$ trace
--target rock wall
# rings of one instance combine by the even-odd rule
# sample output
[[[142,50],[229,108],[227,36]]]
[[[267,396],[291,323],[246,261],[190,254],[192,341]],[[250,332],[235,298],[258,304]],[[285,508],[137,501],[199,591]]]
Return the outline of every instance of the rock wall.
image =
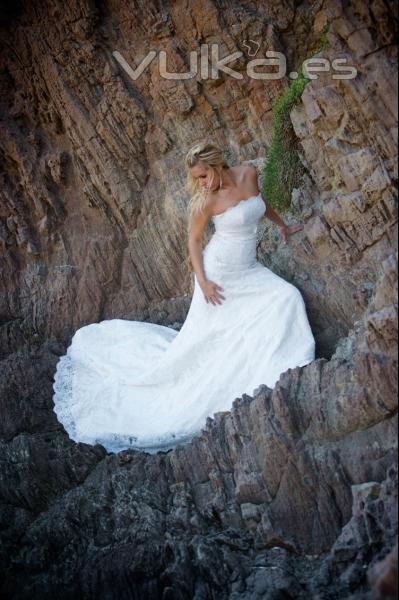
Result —
[[[397,71],[396,46],[397,4],[391,0],[294,2],[167,2],[107,0],[5,5],[0,14],[0,117],[1,121],[0,162],[0,410],[0,567],[4,574],[0,594],[8,598],[262,598],[275,599],[389,598],[394,594],[397,487],[396,357],[397,323]],[[290,114],[306,173],[284,218],[306,225],[284,248],[273,224],[261,221],[258,259],[302,290],[317,341],[317,360],[309,366],[285,372],[273,391],[260,384],[253,397],[236,398],[231,411],[209,419],[203,432],[188,445],[157,456],[130,451],[118,454],[70,441],[52,410],[52,379],[56,363],[77,327],[105,318],[141,319],[179,327],[189,306],[192,284],[186,239],[185,150],[208,133],[227,148],[231,164],[246,159],[261,169],[271,140],[273,100],[283,92],[290,79],[270,82],[221,76],[216,80],[168,80],[160,78],[155,61],[134,83],[113,58],[116,49],[135,67],[150,49],[167,49],[173,70],[187,69],[186,56],[201,43],[220,42],[222,56],[241,49],[245,56],[233,67],[244,73],[248,39],[260,40],[262,57],[269,48],[286,53],[289,73],[317,46],[327,23],[329,44],[321,56],[331,61],[343,57],[359,71],[355,79],[334,80],[328,72],[308,84],[300,102]]]

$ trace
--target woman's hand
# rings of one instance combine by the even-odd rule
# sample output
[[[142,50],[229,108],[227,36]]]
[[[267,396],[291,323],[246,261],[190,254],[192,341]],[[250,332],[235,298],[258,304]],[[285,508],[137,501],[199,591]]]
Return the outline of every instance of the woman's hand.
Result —
[[[290,226],[284,224],[284,225],[280,226],[280,232],[284,242],[284,244],[286,244],[289,236],[290,235],[299,231],[303,229],[305,227],[304,226],[300,224],[294,225],[290,225]]]
[[[224,291],[222,287],[212,281],[207,280],[200,284],[202,290],[204,294],[205,299],[207,303],[211,302],[213,305],[218,304],[222,304],[221,299],[226,299],[219,291]]]

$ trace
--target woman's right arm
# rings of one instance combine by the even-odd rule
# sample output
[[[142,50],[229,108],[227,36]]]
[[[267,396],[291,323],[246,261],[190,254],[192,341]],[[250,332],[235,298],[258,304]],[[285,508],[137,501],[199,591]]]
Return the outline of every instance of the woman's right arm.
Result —
[[[190,259],[199,284],[202,285],[206,282],[206,276],[204,270],[202,250],[202,238],[206,227],[210,217],[204,209],[203,213],[198,212],[194,214],[193,213],[188,243]]]
[[[221,293],[224,289],[214,282],[207,279],[204,270],[202,248],[202,237],[206,226],[211,216],[204,209],[204,213],[195,213],[192,218],[191,226],[189,234],[189,242],[188,242],[190,257],[198,282],[204,294],[206,302],[214,305],[221,304],[225,298]]]

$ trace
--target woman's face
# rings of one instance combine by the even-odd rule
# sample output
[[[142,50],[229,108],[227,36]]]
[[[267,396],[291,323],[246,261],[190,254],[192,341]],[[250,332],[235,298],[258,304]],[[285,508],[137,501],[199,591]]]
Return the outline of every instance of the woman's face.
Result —
[[[200,162],[198,164],[190,168],[190,172],[192,176],[198,183],[201,188],[207,188],[212,189],[217,179],[215,176],[216,174],[215,169],[213,169],[207,165]]]

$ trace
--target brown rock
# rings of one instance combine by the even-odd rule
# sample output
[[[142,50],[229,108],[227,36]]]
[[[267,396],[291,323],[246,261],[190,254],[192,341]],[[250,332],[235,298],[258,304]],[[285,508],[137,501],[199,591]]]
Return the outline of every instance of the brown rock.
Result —
[[[227,3],[81,2],[4,3],[0,11],[0,153],[0,413],[0,570],[5,574],[0,585],[0,595],[9,598],[140,598],[301,599],[393,597],[397,572],[397,455],[397,111],[396,4],[390,0],[307,3]],[[285,371],[273,391],[260,384],[251,396],[232,399],[232,411],[213,415],[190,444],[152,455],[132,450],[107,455],[103,447],[72,443],[57,420],[52,405],[52,381],[56,363],[77,327],[106,318],[149,320],[179,329],[190,305],[193,278],[187,254],[184,153],[197,140],[211,136],[228,150],[230,164],[250,160],[261,172],[272,138],[272,104],[288,86],[288,77],[272,82],[249,79],[245,73],[249,40],[260,40],[259,56],[269,49],[285,52],[289,74],[316,46],[327,22],[329,47],[318,55],[330,61],[341,57],[357,70],[354,79],[337,79],[333,68],[310,82],[290,115],[305,172],[284,217],[288,223],[307,221],[285,249],[273,223],[260,223],[258,257],[269,268],[300,287],[317,341],[317,359],[309,366]],[[157,58],[134,82],[111,54],[118,50],[134,69],[150,50],[167,49],[169,71],[188,70],[188,52],[212,41],[220,44],[222,56],[241,50],[245,53],[235,67],[245,76],[240,81],[221,74],[214,80],[170,80],[160,77]]]

